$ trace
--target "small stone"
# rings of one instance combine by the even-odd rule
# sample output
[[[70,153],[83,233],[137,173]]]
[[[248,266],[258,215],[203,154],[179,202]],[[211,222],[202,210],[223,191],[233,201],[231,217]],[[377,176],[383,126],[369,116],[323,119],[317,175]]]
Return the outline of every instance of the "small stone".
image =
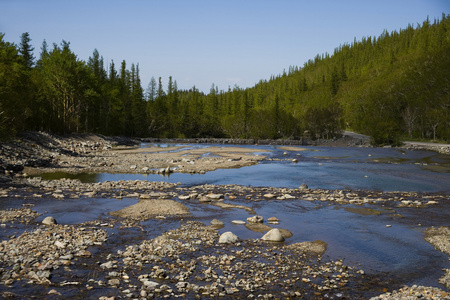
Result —
[[[120,284],[120,280],[115,278],[116,279],[110,279],[108,282],[109,285],[114,286],[119,286]]]
[[[154,288],[160,284],[158,283],[153,281],[147,280],[146,279],[143,283],[143,285],[151,288]]]
[[[108,262],[101,264],[100,267],[104,269],[110,269],[114,267],[114,266],[112,261],[108,261]]]
[[[53,193],[52,196],[53,197],[56,199],[64,199],[64,194],[57,193]]]
[[[56,246],[59,248],[64,249],[66,246],[66,244],[60,241],[56,241],[55,243],[55,247]]]
[[[309,188],[307,184],[306,183],[302,183],[299,188],[300,189],[308,189]]]
[[[205,196],[210,199],[215,200],[223,199],[224,197],[224,195],[222,194],[214,194],[212,193]]]
[[[48,294],[49,295],[56,295],[60,296],[63,295],[54,289],[53,289],[49,291]]]

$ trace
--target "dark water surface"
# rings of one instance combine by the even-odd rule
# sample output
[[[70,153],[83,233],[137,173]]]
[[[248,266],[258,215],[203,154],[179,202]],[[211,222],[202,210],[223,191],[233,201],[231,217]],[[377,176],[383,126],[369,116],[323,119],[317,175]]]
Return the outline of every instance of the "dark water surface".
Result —
[[[357,206],[324,202],[293,200],[270,200],[257,202],[241,199],[225,202],[249,206],[266,219],[275,216],[280,219],[280,224],[269,226],[287,229],[293,233],[292,237],[286,240],[287,244],[306,241],[322,240],[329,244],[324,259],[344,259],[345,264],[363,269],[368,275],[387,278],[391,285],[417,285],[436,286],[445,290],[437,281],[444,274],[442,269],[450,267],[448,256],[436,250],[424,240],[424,231],[428,226],[450,226],[450,200],[427,208],[398,208],[395,203],[387,203],[382,207],[369,204]],[[311,188],[336,189],[362,189],[388,191],[412,191],[450,194],[450,157],[429,151],[408,151],[399,149],[303,147],[306,151],[283,151],[274,146],[250,146],[256,152],[270,149],[270,153],[259,153],[271,159],[254,166],[237,169],[219,170],[200,175],[174,173],[168,177],[157,175],[123,174],[84,174],[75,176],[64,174],[49,174],[41,177],[48,179],[66,177],[77,178],[86,182],[96,182],[126,180],[137,180],[179,182],[185,186],[205,184],[238,184],[248,186],[266,186],[295,188],[304,182]],[[45,216],[52,215],[62,224],[74,224],[89,221],[109,218],[108,213],[136,203],[137,199],[81,198],[60,200],[48,199],[35,199],[27,202],[35,203],[34,209]],[[249,230],[244,226],[231,224],[231,220],[244,220],[251,215],[243,209],[221,209],[211,205],[180,201],[191,209],[192,219],[200,220],[207,224],[214,218],[222,220],[226,225],[219,232],[231,231],[243,239],[260,238],[263,234]],[[151,220],[140,223],[149,233],[144,236],[152,239],[165,230],[176,228],[179,221],[169,220]],[[117,229],[110,229],[117,240],[116,248],[125,245],[139,243],[142,238],[142,231],[132,231],[121,232]],[[4,239],[8,233],[0,228],[0,238]],[[4,205],[15,203],[15,199],[5,199]],[[190,145],[186,147],[205,147],[205,145]],[[299,163],[292,163],[292,158],[297,158]]]

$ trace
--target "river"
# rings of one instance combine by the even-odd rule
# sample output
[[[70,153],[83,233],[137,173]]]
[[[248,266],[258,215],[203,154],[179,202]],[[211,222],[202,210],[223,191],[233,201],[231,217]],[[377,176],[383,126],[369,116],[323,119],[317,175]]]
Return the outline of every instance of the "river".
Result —
[[[397,287],[415,284],[445,288],[437,282],[443,274],[442,268],[450,268],[449,258],[424,240],[424,229],[431,226],[448,226],[450,222],[450,200],[444,202],[424,208],[399,207],[393,202],[381,206],[372,204],[358,205],[347,205],[317,201],[281,200],[254,201],[242,199],[225,200],[229,203],[250,206],[257,214],[266,217],[276,216],[281,220],[278,227],[290,230],[294,235],[286,240],[286,244],[306,241],[323,240],[329,245],[323,259],[343,259],[347,265],[360,267],[377,282],[372,284],[365,296],[375,295],[374,288]],[[411,151],[394,148],[362,148],[302,147],[302,151],[285,151],[276,146],[249,146],[255,153],[268,157],[257,165],[235,169],[216,170],[205,174],[189,174],[173,173],[169,176],[150,174],[84,174],[74,175],[58,173],[41,175],[45,180],[66,177],[77,178],[86,182],[96,182],[130,180],[164,181],[178,183],[185,187],[207,184],[225,185],[262,186],[296,188],[304,182],[312,189],[336,189],[423,192],[448,195],[450,191],[450,157],[429,151]],[[136,199],[82,198],[57,201],[51,199],[39,199],[28,201],[35,204],[33,210],[53,216],[62,224],[75,224],[92,220],[110,218],[107,213],[137,203]],[[190,208],[193,219],[200,220],[207,224],[216,217],[226,224],[219,232],[231,231],[243,239],[259,239],[263,233],[250,231],[246,227],[232,224],[232,220],[244,220],[251,215],[248,211],[240,209],[222,209],[212,206],[183,203]],[[153,228],[174,228],[179,221],[150,220],[142,223],[143,228],[151,233]],[[210,145],[183,145],[184,148],[206,147]],[[131,233],[126,242],[131,242],[137,237]],[[163,221],[171,224],[162,225]]]

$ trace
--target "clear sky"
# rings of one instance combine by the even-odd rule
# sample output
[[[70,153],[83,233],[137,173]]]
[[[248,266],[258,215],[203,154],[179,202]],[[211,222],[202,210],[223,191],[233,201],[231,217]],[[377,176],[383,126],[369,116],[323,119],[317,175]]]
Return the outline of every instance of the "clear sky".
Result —
[[[0,0],[0,32],[5,33],[5,40],[18,44],[22,33],[29,32],[38,58],[43,39],[50,45],[66,40],[79,59],[87,61],[95,48],[104,57],[105,63],[113,60],[119,69],[122,60],[126,60],[128,69],[132,63],[139,64],[142,86],[146,88],[152,76],[157,80],[161,76],[165,85],[169,76],[176,80],[179,89],[188,89],[195,86],[207,94],[213,82],[221,91],[237,85],[242,88],[251,87],[261,79],[270,79],[270,75],[278,75],[291,66],[302,66],[309,59],[326,52],[332,54],[335,48],[344,43],[352,43],[354,39],[360,40],[365,36],[379,36],[386,28],[389,32],[421,23],[429,16],[430,20],[440,19],[443,13],[450,14],[450,0],[316,0],[312,1],[294,0],[219,0],[132,0],[126,1],[104,0]]]

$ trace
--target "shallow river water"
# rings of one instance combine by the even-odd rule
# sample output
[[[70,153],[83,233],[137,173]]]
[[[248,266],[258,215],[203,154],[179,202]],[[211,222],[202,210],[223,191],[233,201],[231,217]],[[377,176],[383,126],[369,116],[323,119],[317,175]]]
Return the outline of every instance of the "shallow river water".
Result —
[[[443,275],[442,269],[450,267],[448,256],[436,250],[424,240],[424,231],[427,226],[450,226],[450,199],[444,203],[424,208],[401,208],[389,203],[382,207],[369,204],[356,206],[324,202],[289,200],[267,200],[258,202],[243,200],[227,200],[228,203],[250,206],[257,214],[267,218],[275,216],[281,220],[278,227],[290,230],[294,235],[286,240],[287,244],[305,241],[323,240],[328,244],[325,259],[343,259],[346,264],[364,269],[367,274],[388,281],[390,285],[396,286],[417,284],[445,288],[437,282]],[[274,146],[245,146],[254,148],[255,152],[268,149],[272,152],[258,154],[269,157],[258,165],[236,169],[218,170],[201,175],[173,173],[169,176],[130,174],[85,174],[74,176],[85,182],[97,182],[123,180],[137,180],[180,182],[184,187],[205,184],[237,184],[247,186],[266,186],[295,188],[305,182],[310,188],[333,189],[354,189],[389,191],[411,191],[450,194],[450,157],[429,151],[410,151],[392,148],[349,148],[303,147],[304,151],[283,151]],[[121,200],[104,198],[94,199],[81,199],[58,200],[44,199],[35,200],[34,210],[53,216],[62,224],[75,224],[109,217],[108,213],[135,203],[139,200],[125,198]],[[244,226],[231,224],[231,220],[244,220],[251,215],[243,209],[223,209],[209,205],[195,205],[183,202],[190,210],[193,219],[200,220],[207,224],[216,217],[226,224],[219,232],[231,231],[243,239],[259,238],[264,234],[249,230]],[[156,237],[162,230],[176,228],[177,221],[150,220],[141,224],[151,233],[147,238]],[[42,178],[75,177],[67,174],[46,174]],[[122,242],[130,242],[137,237],[131,233],[129,237],[124,236]],[[188,147],[205,147],[205,145],[189,145]],[[291,162],[294,158],[298,159],[297,163]],[[5,231],[0,236],[4,239]]]
[[[439,192],[450,193],[450,156],[430,151],[411,151],[394,148],[306,147],[301,147],[302,151],[287,151],[281,150],[276,146],[244,146],[253,149],[256,153],[267,157],[271,160],[265,160],[257,165],[235,169],[221,169],[203,174],[194,174],[172,173],[169,177],[155,174],[107,174],[109,173],[72,175],[61,173],[44,175],[43,179],[53,179],[63,177],[77,178],[86,182],[97,182],[127,180],[137,180],[160,181],[179,183],[188,186],[204,184],[237,184],[247,186],[266,186],[296,188],[302,183],[306,183],[310,188],[335,189],[357,189],[387,191]],[[191,145],[177,151],[191,148],[213,146],[228,147],[224,145]],[[298,159],[298,163],[291,163],[293,158]],[[265,149],[271,152],[257,152]],[[164,147],[168,145],[157,145]]]

